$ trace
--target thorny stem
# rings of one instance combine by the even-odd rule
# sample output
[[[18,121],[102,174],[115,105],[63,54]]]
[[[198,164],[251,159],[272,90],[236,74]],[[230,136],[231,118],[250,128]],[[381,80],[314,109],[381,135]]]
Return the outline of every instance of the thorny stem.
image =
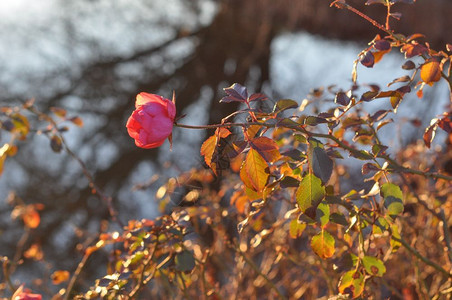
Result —
[[[301,131],[302,132],[309,136],[328,139],[334,141],[337,145],[355,155],[361,156],[364,154],[356,149],[348,145],[332,135],[328,134],[317,133],[308,131],[301,125],[297,127],[292,127],[276,124],[269,124],[257,122],[251,122],[247,123],[227,123],[207,125],[188,125],[176,123],[174,125],[181,128],[196,129],[213,129],[223,127],[240,127],[245,128],[251,125],[258,125],[269,128],[274,128],[278,127]],[[418,170],[408,168],[404,167],[391,158],[387,155],[383,154],[380,154],[376,156],[385,160],[393,167],[395,171],[414,174],[425,177],[429,177],[438,179],[442,179],[448,181],[452,181],[452,176],[448,176],[443,174],[438,173],[426,172]],[[375,158],[369,154],[369,159]]]
[[[333,1],[330,6],[335,6],[338,8],[342,8],[344,7],[349,10],[368,21],[369,22],[374,26],[392,36],[394,36],[393,32],[390,30],[386,28],[379,23],[363,13],[343,1],[339,0]]]

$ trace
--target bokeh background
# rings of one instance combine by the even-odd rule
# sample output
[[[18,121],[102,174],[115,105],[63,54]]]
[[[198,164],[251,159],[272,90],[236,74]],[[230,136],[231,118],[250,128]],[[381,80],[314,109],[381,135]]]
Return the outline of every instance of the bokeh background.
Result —
[[[72,115],[81,116],[84,122],[84,128],[71,127],[65,135],[71,148],[85,161],[97,184],[111,195],[123,221],[133,218],[152,218],[159,214],[154,195],[161,183],[178,172],[203,165],[198,151],[206,132],[175,128],[174,133],[174,149],[170,153],[168,143],[157,149],[143,150],[136,147],[125,130],[126,120],[133,109],[135,95],[142,91],[160,94],[169,98],[174,90],[177,96],[178,115],[188,114],[181,122],[196,125],[216,122],[237,108],[230,104],[219,104],[224,88],[237,81],[252,91],[262,91],[274,99],[291,98],[300,102],[314,88],[335,84],[346,89],[350,86],[352,65],[358,54],[379,31],[356,15],[329,7],[329,0],[134,0],[37,0],[0,1],[0,106],[13,105],[34,97],[38,108],[47,113],[52,106],[63,107]],[[93,194],[77,163],[66,154],[51,152],[47,137],[36,135],[19,144],[19,154],[6,162],[4,174],[0,177],[0,255],[13,256],[24,233],[19,221],[10,220],[11,207],[7,202],[8,195],[12,190],[26,203],[42,203],[46,207],[41,213],[42,223],[26,241],[23,248],[35,243],[41,245],[47,259],[58,269],[73,270],[80,257],[76,245],[95,235],[109,217],[106,205]],[[440,50],[452,35],[452,2],[447,0],[418,0],[416,5],[396,4],[396,10],[402,12],[402,22],[392,22],[393,28],[402,33],[418,32],[426,35],[432,46]],[[440,87],[426,90],[424,99],[411,98],[403,103],[406,116],[418,116],[426,126],[430,119],[441,112],[448,99],[447,90]],[[384,86],[394,78],[407,74],[401,68],[402,54],[390,54],[370,72],[360,67],[359,83],[376,83]],[[46,265],[26,260],[16,275],[28,281],[36,274],[50,273]],[[377,20],[384,20],[385,10],[383,6],[364,6],[364,0],[349,1]],[[398,147],[421,136],[424,127],[412,127],[398,138]],[[94,263],[87,266],[94,272],[96,268]],[[0,135],[0,141],[4,143],[8,137]]]

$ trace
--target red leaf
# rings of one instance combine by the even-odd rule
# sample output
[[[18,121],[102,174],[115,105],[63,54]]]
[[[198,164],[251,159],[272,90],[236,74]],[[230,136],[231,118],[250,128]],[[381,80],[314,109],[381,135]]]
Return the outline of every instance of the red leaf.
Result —
[[[414,43],[406,44],[403,47],[402,45],[401,51],[405,54],[405,58],[410,58],[416,56],[421,55],[427,52],[428,50],[429,49],[425,46],[417,43],[418,42],[412,42]]]
[[[253,139],[251,142],[251,146],[261,154],[264,159],[269,163],[274,162],[279,159],[280,155],[279,149],[275,141],[267,137],[260,137]]]

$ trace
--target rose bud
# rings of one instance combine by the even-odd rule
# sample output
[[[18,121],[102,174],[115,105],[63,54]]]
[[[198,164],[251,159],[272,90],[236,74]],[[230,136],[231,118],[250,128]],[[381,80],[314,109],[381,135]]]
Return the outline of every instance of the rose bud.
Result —
[[[158,95],[146,93],[143,92],[137,95],[136,100],[135,109],[129,118],[126,125],[129,135],[134,139],[137,146],[146,149],[158,147],[163,144],[166,138],[171,136],[176,110],[175,103]]]

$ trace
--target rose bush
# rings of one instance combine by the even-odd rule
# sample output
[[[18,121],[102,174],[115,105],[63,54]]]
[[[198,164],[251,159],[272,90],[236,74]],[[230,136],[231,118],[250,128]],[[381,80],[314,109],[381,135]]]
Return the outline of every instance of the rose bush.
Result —
[[[170,137],[172,132],[173,124],[176,113],[175,103],[161,96],[142,92],[136,96],[136,100],[135,109],[129,118],[126,125],[129,135],[135,140],[135,144],[139,147],[147,149],[157,147],[163,144],[166,138]]]

